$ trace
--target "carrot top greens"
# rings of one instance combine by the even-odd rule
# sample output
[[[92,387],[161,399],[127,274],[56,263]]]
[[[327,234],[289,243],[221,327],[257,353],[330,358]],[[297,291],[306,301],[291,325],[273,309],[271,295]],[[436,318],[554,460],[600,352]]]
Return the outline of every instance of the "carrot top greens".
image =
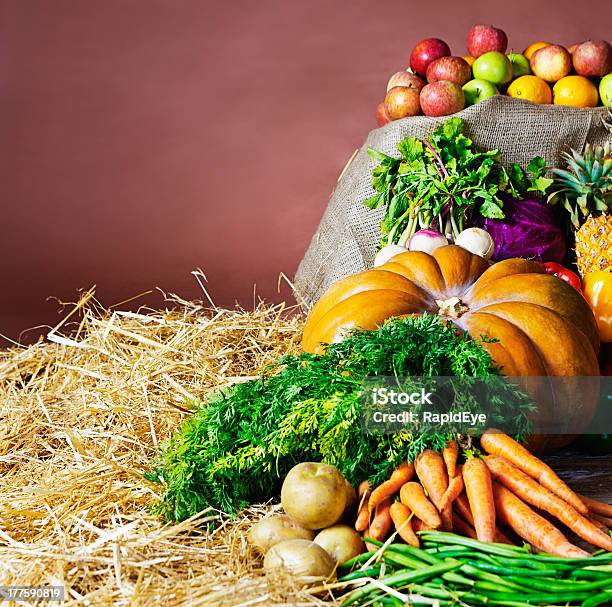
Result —
[[[194,403],[194,413],[163,446],[156,467],[146,477],[165,485],[163,498],[156,511],[167,519],[182,520],[212,506],[231,514],[248,504],[267,500],[278,494],[284,475],[297,463],[305,461],[324,461],[337,467],[354,486],[367,477],[377,486],[405,459],[411,461],[427,447],[442,451],[450,434],[413,434],[406,430],[391,434],[367,434],[362,429],[362,382],[369,376],[474,376],[498,375],[499,371],[480,342],[458,332],[435,315],[390,320],[376,331],[355,331],[340,343],[329,345],[322,355],[306,354],[285,356],[268,368],[260,378],[219,390],[202,403]],[[504,398],[498,398],[500,411],[508,403],[519,403],[519,409],[512,414],[524,417],[527,428],[528,399]]]

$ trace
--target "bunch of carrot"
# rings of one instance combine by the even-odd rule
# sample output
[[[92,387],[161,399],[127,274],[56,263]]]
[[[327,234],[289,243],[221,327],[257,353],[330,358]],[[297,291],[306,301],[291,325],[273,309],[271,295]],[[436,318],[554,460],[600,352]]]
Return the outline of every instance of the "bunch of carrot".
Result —
[[[612,552],[612,506],[576,494],[551,468],[506,434],[491,429],[480,438],[480,445],[485,457],[469,457],[463,465],[458,465],[459,447],[456,441],[448,442],[442,453],[427,449],[418,456],[414,463],[404,462],[396,469],[388,480],[372,490],[366,480],[359,488],[360,501],[355,527],[367,540],[384,541],[393,528],[408,545],[420,547],[418,531],[450,531],[485,542],[512,544],[511,537],[514,533],[539,551],[565,557],[588,557],[589,553],[571,543],[559,529],[535,509],[557,520],[592,545]]]

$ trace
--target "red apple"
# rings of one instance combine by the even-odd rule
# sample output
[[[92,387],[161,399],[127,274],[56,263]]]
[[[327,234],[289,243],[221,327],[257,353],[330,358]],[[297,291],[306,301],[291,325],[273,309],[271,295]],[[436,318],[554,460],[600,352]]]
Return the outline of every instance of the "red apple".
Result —
[[[424,80],[412,72],[406,70],[397,72],[390,77],[387,86],[387,92],[392,88],[399,86],[413,88],[420,92],[420,91],[426,83]]]
[[[502,30],[489,25],[484,25],[481,24],[472,26],[468,32],[467,39],[467,47],[469,54],[476,58],[485,53],[495,51],[505,53],[508,42],[506,33]]]
[[[378,104],[376,111],[376,121],[378,126],[381,127],[390,122],[391,120],[387,112],[386,107],[384,101]]]
[[[419,75],[424,76],[430,63],[438,58],[451,55],[450,49],[444,41],[436,38],[427,38],[419,42],[411,52],[409,64],[411,69]]]
[[[471,79],[471,67],[462,57],[448,56],[437,59],[431,63],[427,69],[427,81],[430,83],[442,80],[450,81],[462,86]]]
[[[441,80],[427,85],[422,89],[420,96],[420,101],[423,112],[428,116],[445,116],[462,110],[465,106],[464,92],[460,86],[453,82]]]
[[[592,41],[590,40],[576,46],[572,55],[572,59],[574,68],[578,74],[587,77],[602,77],[612,71],[612,48],[608,42],[603,40]]]
[[[395,120],[410,116],[414,116],[420,113],[419,92],[413,88],[405,87],[394,87],[386,95],[384,103],[387,114],[390,120]]]
[[[549,82],[556,82],[570,73],[572,68],[572,57],[565,47],[558,45],[550,45],[537,50],[531,57],[530,64],[533,74]]]

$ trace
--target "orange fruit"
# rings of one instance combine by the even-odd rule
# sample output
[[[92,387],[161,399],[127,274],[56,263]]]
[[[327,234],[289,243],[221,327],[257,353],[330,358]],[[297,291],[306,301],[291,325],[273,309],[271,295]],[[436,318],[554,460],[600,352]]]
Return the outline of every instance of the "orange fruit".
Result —
[[[461,57],[471,66],[472,66],[476,58],[470,55],[469,55]]]
[[[508,95],[515,98],[524,99],[539,104],[548,104],[552,103],[552,92],[549,85],[541,78],[531,75],[523,75],[511,82],[507,90]]]
[[[547,46],[550,46],[552,43],[542,41],[538,41],[531,44],[524,50],[522,54],[529,60],[531,60],[531,56],[538,50]]]
[[[588,78],[577,75],[570,75],[559,80],[553,87],[553,103],[559,105],[571,106],[581,108],[596,107],[599,100],[597,88]]]

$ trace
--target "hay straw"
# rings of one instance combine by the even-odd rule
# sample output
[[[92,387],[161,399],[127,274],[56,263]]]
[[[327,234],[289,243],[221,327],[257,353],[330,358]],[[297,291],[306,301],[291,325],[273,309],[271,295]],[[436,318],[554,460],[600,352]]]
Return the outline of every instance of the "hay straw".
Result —
[[[302,319],[282,305],[270,306],[259,304],[254,311],[226,310],[172,298],[172,308],[162,311],[142,310],[137,313],[102,309],[92,291],[85,293],[63,322],[49,333],[47,341],[0,352],[0,585],[65,585],[68,605],[164,606],[333,605],[329,592],[316,595],[280,573],[272,577],[262,575],[261,564],[245,543],[245,528],[269,510],[271,506],[254,506],[238,520],[227,520],[211,534],[204,531],[203,522],[218,513],[208,512],[177,525],[164,525],[147,510],[159,496],[160,488],[142,478],[154,460],[156,449],[189,413],[188,399],[203,397],[211,389],[253,377],[266,364],[285,353],[298,351]]]

